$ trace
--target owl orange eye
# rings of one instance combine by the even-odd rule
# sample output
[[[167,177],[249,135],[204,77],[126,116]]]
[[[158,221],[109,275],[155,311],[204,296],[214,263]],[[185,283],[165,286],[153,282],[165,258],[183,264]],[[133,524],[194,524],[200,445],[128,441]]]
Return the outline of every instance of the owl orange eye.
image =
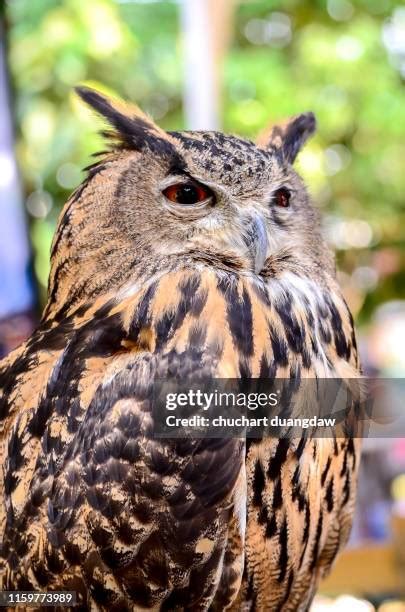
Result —
[[[187,183],[181,183],[172,185],[163,190],[165,197],[172,202],[183,205],[192,205],[213,198],[212,192],[207,188],[195,182],[191,182]]]
[[[290,203],[291,193],[287,188],[281,188],[277,190],[276,190],[273,196],[273,202],[276,206],[283,207],[285,208],[289,206]]]

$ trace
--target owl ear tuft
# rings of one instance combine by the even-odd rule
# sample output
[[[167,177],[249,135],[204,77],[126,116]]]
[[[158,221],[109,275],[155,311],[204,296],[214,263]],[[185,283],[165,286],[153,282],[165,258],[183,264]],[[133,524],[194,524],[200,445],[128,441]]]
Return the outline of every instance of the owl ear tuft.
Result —
[[[165,148],[172,148],[165,132],[161,129],[135,105],[131,105],[115,100],[109,98],[94,90],[84,86],[75,87],[76,92],[82,100],[107,120],[110,125],[114,128],[113,132],[105,131],[101,133],[108,138],[116,140],[124,147],[136,150],[141,150],[146,147],[150,149],[155,149],[159,148],[159,153],[164,153]]]
[[[307,140],[316,130],[316,120],[313,112],[307,112],[291,118],[280,124],[275,125],[261,134],[257,142],[259,146],[269,149],[279,151],[282,155],[285,161],[292,164],[303,146]]]

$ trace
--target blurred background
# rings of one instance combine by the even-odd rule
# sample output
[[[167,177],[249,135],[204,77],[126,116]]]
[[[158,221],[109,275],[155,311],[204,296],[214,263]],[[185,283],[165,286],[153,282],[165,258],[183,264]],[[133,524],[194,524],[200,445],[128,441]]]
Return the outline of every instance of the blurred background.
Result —
[[[317,206],[322,210],[325,234],[337,256],[340,283],[357,323],[365,370],[387,377],[402,377],[405,370],[405,55],[405,6],[393,0],[201,0],[167,1],[145,0],[0,0],[0,355],[5,354],[29,334],[45,302],[51,240],[62,204],[84,177],[82,168],[90,163],[90,155],[104,146],[97,132],[101,124],[71,91],[79,82],[134,101],[165,129],[218,128],[252,138],[271,122],[309,109],[316,112],[320,129],[301,154],[296,165],[305,178]],[[405,561],[397,549],[403,533],[400,520],[405,513],[405,440],[368,440],[360,479],[359,512],[353,532],[351,556],[336,568],[334,582],[326,583],[326,591],[368,596],[379,610],[385,610],[382,600],[398,597],[405,583]],[[374,609],[365,602],[339,602],[332,603],[338,610]],[[366,573],[358,576],[360,566]]]

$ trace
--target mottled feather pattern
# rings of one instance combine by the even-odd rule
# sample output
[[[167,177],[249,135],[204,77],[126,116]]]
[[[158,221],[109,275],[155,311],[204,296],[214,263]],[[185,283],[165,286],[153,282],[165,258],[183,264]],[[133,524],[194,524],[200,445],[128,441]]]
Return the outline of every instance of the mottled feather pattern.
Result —
[[[322,578],[350,533],[360,444],[350,437],[284,439],[156,439],[152,403],[154,383],[162,379],[203,381],[218,378],[285,378],[297,383],[304,378],[352,378],[360,376],[353,321],[334,278],[333,262],[321,238],[317,216],[310,205],[302,182],[289,165],[314,126],[313,115],[295,119],[285,128],[273,129],[269,148],[259,148],[249,141],[212,132],[165,133],[132,107],[125,107],[82,89],[81,96],[107,118],[114,129],[110,150],[89,168],[89,176],[65,205],[53,243],[48,303],[37,331],[0,364],[0,585],[1,589],[76,590],[80,610],[165,610],[306,611]],[[161,198],[162,187],[170,180],[183,182],[192,179],[208,184],[216,198],[202,218],[180,215]],[[292,211],[271,206],[274,188],[287,182],[293,198]],[[266,227],[266,240],[258,239],[260,227]]]
[[[33,406],[19,416],[11,429],[5,401],[4,427],[8,432],[8,457],[3,471],[8,502],[3,510],[6,527],[2,553],[9,565],[3,588],[77,588],[79,575],[85,574],[88,588],[101,589],[100,604],[121,606],[129,592],[135,604],[151,607],[191,580],[193,566],[200,585],[210,571],[215,585],[219,546],[227,541],[227,532],[220,534],[225,516],[231,516],[235,486],[245,450],[240,440],[154,442],[148,397],[153,379],[168,375],[195,378],[199,376],[238,377],[242,368],[255,377],[269,374],[263,370],[265,363],[274,377],[310,370],[302,358],[304,345],[311,363],[323,367],[328,352],[337,350],[333,337],[334,311],[324,301],[324,324],[330,332],[330,346],[317,344],[317,335],[298,307],[305,295],[287,295],[282,285],[272,292],[265,282],[215,274],[208,269],[197,274],[186,269],[166,274],[142,291],[118,303],[112,298],[102,306],[93,306],[55,327],[37,333],[20,352],[31,365],[23,378],[14,379],[10,405],[23,393],[28,380],[37,378],[42,347],[53,347],[52,359],[48,354],[45,393],[33,398]],[[316,571],[328,566],[346,533],[342,523],[353,499],[340,491],[346,481],[319,472],[333,452],[333,441],[325,439],[295,447],[283,439],[251,444],[246,462],[248,506],[246,541],[247,568],[250,555],[261,553],[266,561],[250,576],[261,595],[255,605],[266,610],[282,595],[288,603],[288,584],[297,601],[307,589],[307,564],[323,558]],[[152,592],[141,585],[142,566],[152,560],[161,583]],[[355,458],[354,445],[339,440],[340,452],[334,470],[341,471],[344,453],[348,452],[350,463],[346,467],[351,485]],[[317,545],[317,525],[322,515],[332,526],[338,518],[340,531]],[[177,559],[171,556],[169,542],[181,541],[187,571],[176,578]],[[303,344],[299,351],[290,337],[288,327],[283,327],[284,307],[295,322]],[[307,538],[297,566],[293,562],[302,544],[287,536],[290,520],[296,532],[305,536],[305,523],[309,521]],[[271,576],[278,588],[266,594],[265,586]],[[242,567],[239,554],[239,567],[232,572],[233,580],[239,580]],[[198,461],[211,467],[205,479]],[[117,577],[132,565],[131,578]],[[292,495],[289,512],[281,501]],[[44,558],[38,558],[40,546],[49,551]],[[227,481],[223,490],[216,489],[216,481]],[[187,587],[187,604],[192,602],[192,590]],[[64,364],[69,365],[69,378],[64,376]],[[5,369],[2,381],[12,375]],[[100,586],[109,583],[109,594]],[[195,552],[206,547],[206,555]],[[197,590],[196,601],[203,595]]]

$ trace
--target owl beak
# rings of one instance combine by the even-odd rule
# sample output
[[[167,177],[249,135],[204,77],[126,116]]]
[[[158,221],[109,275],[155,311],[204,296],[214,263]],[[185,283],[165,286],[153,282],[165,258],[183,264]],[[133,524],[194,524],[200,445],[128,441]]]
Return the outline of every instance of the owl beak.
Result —
[[[266,224],[264,219],[260,215],[254,214],[249,222],[246,237],[246,241],[252,260],[252,266],[256,274],[259,274],[263,269],[265,260],[267,259],[268,245],[268,238]]]

